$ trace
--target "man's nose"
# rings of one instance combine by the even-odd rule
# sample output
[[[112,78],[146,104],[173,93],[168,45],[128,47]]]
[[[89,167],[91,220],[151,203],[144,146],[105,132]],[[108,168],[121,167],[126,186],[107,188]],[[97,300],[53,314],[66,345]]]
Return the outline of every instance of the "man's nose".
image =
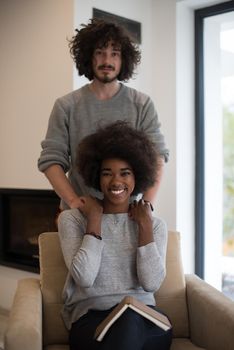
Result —
[[[104,63],[108,63],[109,62],[111,57],[110,53],[106,52],[103,52],[103,56],[102,54]]]

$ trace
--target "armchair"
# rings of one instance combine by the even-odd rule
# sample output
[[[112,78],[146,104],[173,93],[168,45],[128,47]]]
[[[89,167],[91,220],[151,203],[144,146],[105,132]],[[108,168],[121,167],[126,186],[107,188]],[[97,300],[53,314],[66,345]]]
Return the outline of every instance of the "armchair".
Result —
[[[167,266],[167,275],[160,289],[156,294],[157,305],[168,314],[172,322],[173,328],[173,339],[171,350],[232,350],[234,345],[234,303],[222,294],[195,275],[184,275],[181,261],[180,242],[180,233],[169,231],[166,262]],[[5,350],[69,350],[68,341],[68,333],[59,314],[62,304],[61,295],[67,272],[59,242],[58,233],[42,233],[39,238],[40,258],[40,279],[27,278],[19,281],[13,304],[5,337]]]

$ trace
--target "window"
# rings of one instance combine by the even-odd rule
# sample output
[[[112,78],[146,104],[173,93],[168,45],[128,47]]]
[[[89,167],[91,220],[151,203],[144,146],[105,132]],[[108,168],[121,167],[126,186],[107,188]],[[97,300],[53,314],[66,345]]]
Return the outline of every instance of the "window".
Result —
[[[196,264],[196,273],[218,289],[222,290],[225,294],[234,299],[234,140],[234,35],[234,1],[195,11],[196,88]]]

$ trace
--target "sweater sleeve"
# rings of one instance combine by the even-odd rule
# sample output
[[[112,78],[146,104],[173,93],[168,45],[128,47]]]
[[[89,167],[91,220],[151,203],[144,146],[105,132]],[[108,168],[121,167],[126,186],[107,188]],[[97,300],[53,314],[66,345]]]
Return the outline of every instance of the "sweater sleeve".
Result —
[[[158,218],[154,225],[154,241],[144,246],[138,247],[137,252],[137,272],[140,283],[145,291],[154,292],[158,290],[162,283],[165,277],[166,273],[166,258],[167,236],[167,228],[165,222]]]
[[[141,114],[142,112],[141,121],[141,127],[147,134],[154,143],[155,143],[158,153],[164,158],[165,162],[167,162],[169,158],[169,150],[166,146],[164,135],[162,133],[160,127],[161,127],[155,107],[153,102],[150,97],[147,97],[147,98],[144,104],[143,103]]]
[[[61,213],[58,220],[59,236],[62,250],[65,262],[66,265],[75,282],[82,287],[91,287],[95,280],[100,267],[103,247],[103,241],[99,240],[92,236],[84,235],[86,225],[85,220],[80,212],[76,209],[69,210],[66,210]]]
[[[40,156],[38,160],[38,166],[39,170],[43,172],[49,167],[54,164],[61,165],[65,172],[69,171],[70,165],[69,128],[68,123],[68,113],[69,113],[63,105],[60,99],[57,99],[52,110],[50,117],[47,131],[45,139],[41,142],[42,150]]]

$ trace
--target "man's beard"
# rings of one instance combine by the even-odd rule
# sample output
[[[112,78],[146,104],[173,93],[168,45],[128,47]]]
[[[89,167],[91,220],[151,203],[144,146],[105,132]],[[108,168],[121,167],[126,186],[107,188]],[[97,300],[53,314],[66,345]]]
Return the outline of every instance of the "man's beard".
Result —
[[[115,75],[111,77],[109,77],[108,73],[100,76],[98,76],[98,75],[94,70],[93,74],[96,79],[100,82],[104,83],[104,84],[113,82],[113,81],[117,80],[118,74]],[[100,66],[97,68],[101,70],[102,66]]]
[[[103,76],[99,76],[94,72],[93,74],[96,79],[100,82],[104,83],[104,84],[113,82],[113,81],[117,80],[118,75],[116,75],[111,77],[107,76],[109,75],[107,74]]]

